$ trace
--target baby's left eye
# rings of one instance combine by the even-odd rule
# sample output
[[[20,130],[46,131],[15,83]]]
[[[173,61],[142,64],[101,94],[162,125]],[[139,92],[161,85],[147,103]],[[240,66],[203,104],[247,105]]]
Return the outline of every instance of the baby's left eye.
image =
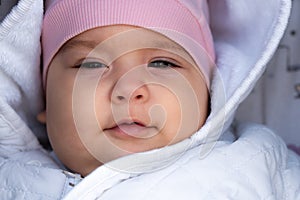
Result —
[[[100,62],[92,61],[88,61],[90,62],[83,62],[80,66],[80,67],[92,69],[95,68],[107,68],[108,66]]]
[[[157,61],[153,61],[148,64],[149,67],[158,68],[168,68],[179,67],[178,65],[172,62],[164,60],[155,60]]]

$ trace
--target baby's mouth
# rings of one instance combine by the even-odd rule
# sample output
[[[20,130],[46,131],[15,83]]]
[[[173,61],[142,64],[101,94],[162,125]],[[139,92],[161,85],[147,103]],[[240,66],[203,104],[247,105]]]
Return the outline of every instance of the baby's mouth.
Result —
[[[153,126],[148,126],[144,124],[145,123],[138,121],[124,120],[117,123],[110,128],[106,129],[104,129],[104,132],[108,132],[108,134],[114,136],[112,137],[122,138],[122,139],[126,138],[130,138],[145,139],[151,137],[156,134],[157,131],[154,131],[157,129]]]

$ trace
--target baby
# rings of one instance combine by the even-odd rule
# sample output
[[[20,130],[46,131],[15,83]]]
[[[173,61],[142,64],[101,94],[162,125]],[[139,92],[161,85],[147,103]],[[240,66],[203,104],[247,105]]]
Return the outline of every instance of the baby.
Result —
[[[85,176],[102,164],[130,153],[140,152],[159,148],[176,143],[189,137],[203,125],[208,115],[209,105],[208,101],[210,81],[214,64],[210,61],[214,56],[212,37],[208,25],[208,9],[205,1],[199,1],[200,14],[198,18],[194,18],[189,11],[181,8],[177,2],[169,3],[171,7],[164,7],[165,16],[153,16],[153,20],[149,16],[158,8],[150,6],[143,19],[137,16],[121,16],[126,13],[114,13],[115,9],[129,9],[132,5],[107,1],[93,1],[87,3],[98,9],[95,16],[84,12],[79,21],[75,21],[73,14],[63,12],[61,6],[68,6],[78,16],[83,9],[81,5],[65,1],[52,1],[48,7],[44,22],[43,40],[44,56],[44,82],[46,93],[46,116],[47,129],[52,146],[59,159],[70,169]],[[182,14],[178,20],[173,19],[171,9],[181,9]],[[133,2],[137,10],[144,6],[145,2]],[[192,6],[188,0],[185,4]]]
[[[258,125],[246,125],[230,126],[236,108],[253,87],[258,77],[263,73],[264,67],[277,45],[287,21],[290,2],[286,0],[276,1],[273,7],[265,7],[269,2],[253,1],[160,0],[51,0],[47,2],[42,34],[43,54],[43,78],[46,95],[46,111],[39,115],[40,120],[46,123],[50,142],[57,157],[69,171],[86,177],[68,194],[67,199],[185,199],[279,199],[299,199],[299,158],[287,149],[283,141],[265,127]],[[255,18],[261,19],[253,24]]]

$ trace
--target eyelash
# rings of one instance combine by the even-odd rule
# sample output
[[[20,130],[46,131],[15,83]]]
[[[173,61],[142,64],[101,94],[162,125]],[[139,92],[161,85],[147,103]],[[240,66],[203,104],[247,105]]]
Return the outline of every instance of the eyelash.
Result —
[[[108,66],[100,62],[96,61],[92,61],[90,62],[83,62],[79,64],[74,66],[74,68],[79,68],[81,67],[89,69],[104,68],[108,68]]]
[[[165,60],[156,60],[151,62],[147,65],[150,67],[157,68],[165,69],[163,68],[179,68],[180,66],[172,62]],[[153,64],[152,65],[152,66],[149,65]]]

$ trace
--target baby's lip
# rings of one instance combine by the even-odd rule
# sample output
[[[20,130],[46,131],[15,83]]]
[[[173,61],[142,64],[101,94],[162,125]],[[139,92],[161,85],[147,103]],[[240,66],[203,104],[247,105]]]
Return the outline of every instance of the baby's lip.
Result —
[[[108,131],[110,134],[119,138],[133,137],[136,138],[146,138],[151,137],[157,133],[156,128],[155,126],[149,126],[147,125],[143,122],[139,120],[123,119],[125,120],[121,120],[109,128],[102,130],[104,131]]]
[[[117,123],[118,126],[129,125],[136,125],[144,127],[147,127],[142,121],[138,120],[123,120]]]
[[[113,124],[110,128],[106,128],[108,129],[112,129],[116,127],[124,126],[129,125],[137,125],[143,127],[147,127],[145,123],[140,120],[132,119],[125,119],[118,121],[119,122]],[[106,130],[105,128],[104,130]]]

